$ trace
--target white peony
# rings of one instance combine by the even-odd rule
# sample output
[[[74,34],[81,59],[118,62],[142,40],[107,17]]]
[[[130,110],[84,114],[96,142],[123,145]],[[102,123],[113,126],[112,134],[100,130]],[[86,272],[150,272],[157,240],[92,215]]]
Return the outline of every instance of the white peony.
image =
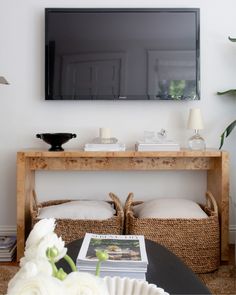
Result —
[[[106,285],[104,281],[104,280],[89,273],[76,272],[72,272],[67,276],[63,282],[63,283],[68,295],[109,295]]]
[[[7,295],[58,295],[62,295],[69,294],[64,288],[63,282],[51,276],[46,275],[41,273],[35,276],[33,276],[26,278],[20,277],[9,283],[7,293]]]
[[[47,259],[46,252],[48,248],[56,247],[58,254],[54,259],[54,261],[57,261],[64,257],[67,251],[67,248],[65,248],[65,242],[61,239],[63,238],[59,237],[54,233],[49,233],[41,239],[39,243],[35,245],[31,245],[31,247],[26,248],[24,253],[24,257],[21,261],[21,267],[26,262],[31,260],[35,258],[37,259],[42,258]]]
[[[71,272],[67,277],[62,268],[58,270],[54,263],[58,261],[66,255],[67,249],[64,242],[61,237],[58,237],[54,231],[55,227],[55,219],[51,218],[41,220],[35,225],[26,242],[24,256],[20,261],[20,269],[16,275],[9,281],[7,295],[109,295],[109,294],[104,281],[100,278],[88,273]],[[76,267],[73,262],[67,256],[67,260],[71,266],[72,270],[76,270]]]
[[[46,219],[42,219],[34,225],[34,226],[27,239],[26,244],[26,249],[33,246],[37,245],[41,240],[43,238],[47,235],[53,233],[55,228],[55,219],[53,218],[50,218]]]
[[[18,275],[19,274],[24,276],[24,277],[36,275],[38,273],[43,273],[45,274],[52,275],[52,266],[49,261],[43,258],[36,258],[36,257],[30,260],[27,260],[24,256],[20,261],[20,269],[16,275]]]

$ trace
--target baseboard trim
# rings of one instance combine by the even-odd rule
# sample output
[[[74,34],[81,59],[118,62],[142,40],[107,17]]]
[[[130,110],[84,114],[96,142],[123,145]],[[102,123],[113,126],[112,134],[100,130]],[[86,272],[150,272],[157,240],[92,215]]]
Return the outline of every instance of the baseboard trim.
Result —
[[[0,235],[16,235],[17,232],[16,227],[17,226],[0,226]]]

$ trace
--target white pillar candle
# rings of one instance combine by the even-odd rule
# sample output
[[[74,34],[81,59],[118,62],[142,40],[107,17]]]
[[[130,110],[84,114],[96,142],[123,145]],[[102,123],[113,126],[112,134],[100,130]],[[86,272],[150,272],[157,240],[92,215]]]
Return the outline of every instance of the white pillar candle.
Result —
[[[99,134],[100,138],[106,139],[111,138],[111,129],[109,128],[99,128]]]

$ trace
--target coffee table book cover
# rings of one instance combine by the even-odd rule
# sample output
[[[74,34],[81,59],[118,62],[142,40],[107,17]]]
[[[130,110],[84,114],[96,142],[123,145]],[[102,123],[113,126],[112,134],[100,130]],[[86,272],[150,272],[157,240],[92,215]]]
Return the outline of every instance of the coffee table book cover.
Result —
[[[140,235],[105,235],[86,233],[80,250],[76,261],[77,267],[79,271],[85,271],[93,273],[95,272],[96,266],[98,260],[96,256],[96,251],[102,250],[107,252],[109,256],[108,260],[102,262],[101,267],[101,271],[100,273],[101,277],[108,276],[117,276],[134,278],[139,279],[145,279],[145,275],[147,270],[147,266],[148,262],[145,245],[144,236]]]

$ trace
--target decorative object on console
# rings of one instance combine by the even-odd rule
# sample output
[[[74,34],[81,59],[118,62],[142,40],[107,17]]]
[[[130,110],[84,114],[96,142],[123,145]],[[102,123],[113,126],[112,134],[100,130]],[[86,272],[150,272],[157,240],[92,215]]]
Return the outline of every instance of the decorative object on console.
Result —
[[[97,144],[114,144],[118,142],[118,141],[115,137],[111,137],[111,129],[109,128],[99,128],[99,137],[94,138],[92,142],[92,143]]]
[[[167,137],[167,131],[166,130],[162,128],[157,134],[158,138],[162,141],[166,139]]]
[[[163,142],[146,143],[141,141],[138,141],[135,145],[135,150],[138,151],[178,151],[180,150],[180,146],[179,143],[175,142],[171,140],[167,140]]]
[[[188,143],[190,149],[195,150],[202,150],[206,148],[205,142],[204,140],[199,133],[199,129],[200,130],[204,128],[203,123],[201,112],[199,108],[193,108],[189,110],[188,124],[187,122],[188,129],[193,129],[195,133],[194,134],[189,140]]]
[[[92,141],[92,143],[89,143],[85,144],[84,149],[84,151],[125,151],[126,148],[124,143],[119,143],[117,138],[113,137],[111,137],[111,129],[109,128],[99,128],[99,137],[94,138]]]
[[[68,133],[43,133],[39,134],[36,134],[36,137],[41,139],[45,142],[51,145],[51,146],[49,149],[49,151],[64,151],[64,148],[63,150],[62,145],[71,139],[76,137],[77,136],[76,134]]]
[[[6,77],[0,76],[0,84],[4,84],[8,85],[10,83],[4,78]]]
[[[99,128],[99,137],[102,139],[110,139],[111,137],[111,129],[109,128]]]
[[[125,151],[126,147],[125,144],[116,142],[118,143],[106,143],[108,144],[102,143],[89,143],[85,144],[84,149],[84,151]]]
[[[161,129],[157,134],[153,131],[144,131],[144,138],[141,140],[136,142],[135,146],[135,150],[138,151],[179,151],[180,149],[180,144],[172,140],[167,139],[167,132],[165,129]]]

